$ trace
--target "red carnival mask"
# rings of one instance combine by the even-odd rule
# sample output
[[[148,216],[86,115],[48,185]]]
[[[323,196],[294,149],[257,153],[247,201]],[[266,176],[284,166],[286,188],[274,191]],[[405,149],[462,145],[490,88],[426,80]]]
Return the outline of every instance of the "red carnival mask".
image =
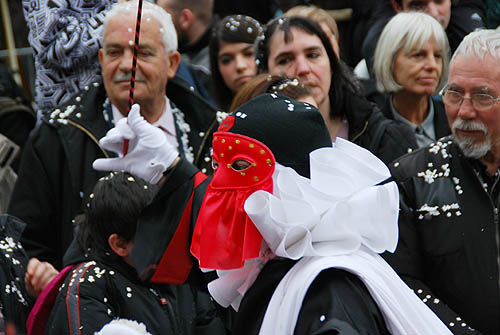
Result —
[[[241,268],[245,260],[258,257],[262,241],[262,237],[244,210],[244,203],[251,194],[258,190],[264,190],[272,193],[273,183],[272,177],[275,166],[275,159],[273,154],[267,146],[256,140],[246,136],[224,131],[214,132],[213,147],[213,160],[218,165],[215,171],[214,176],[207,189],[197,220],[192,241],[191,252],[200,262],[200,268],[223,270]]]

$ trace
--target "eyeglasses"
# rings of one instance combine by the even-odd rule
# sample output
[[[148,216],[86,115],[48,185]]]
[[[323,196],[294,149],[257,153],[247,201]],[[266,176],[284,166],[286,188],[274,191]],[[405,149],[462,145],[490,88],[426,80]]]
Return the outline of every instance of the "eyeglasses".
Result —
[[[473,94],[469,97],[465,97],[462,93],[452,90],[447,90],[441,91],[441,95],[443,98],[443,102],[451,107],[456,108],[460,107],[464,99],[470,99],[473,107],[478,111],[485,111],[491,108],[496,102],[500,101],[500,98],[495,98],[489,94],[479,93]]]

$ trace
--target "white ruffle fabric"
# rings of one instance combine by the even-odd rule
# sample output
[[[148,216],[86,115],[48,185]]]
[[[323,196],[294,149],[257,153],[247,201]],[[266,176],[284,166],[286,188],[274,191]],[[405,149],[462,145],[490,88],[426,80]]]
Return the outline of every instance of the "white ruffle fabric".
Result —
[[[383,314],[388,329],[392,335],[443,335],[452,333],[442,322],[413,292],[398,276],[390,266],[377,254],[363,246],[359,250],[350,254],[325,257],[304,257],[292,267],[282,280],[274,292],[266,311],[259,335],[284,335],[293,334],[303,300],[309,287],[320,272],[329,268],[339,268],[355,274],[363,281]]]
[[[247,261],[244,268],[230,271],[218,272],[219,278],[209,284],[209,291],[217,302],[224,306],[231,305],[237,310],[244,294],[253,283],[261,269],[273,253],[277,256],[293,259],[301,259],[289,272],[280,283],[273,296],[266,312],[260,334],[292,334],[304,296],[310,284],[323,269],[338,267],[357,274],[367,286],[383,313],[389,328],[394,334],[450,334],[446,327],[402,281],[390,267],[378,254],[385,251],[394,252],[398,239],[398,228],[399,194],[395,182],[381,183],[391,176],[386,165],[368,151],[346,140],[338,139],[333,147],[317,149],[310,154],[311,179],[301,177],[292,169],[277,165],[273,178],[273,194],[263,191],[254,192],[245,203],[245,210],[262,235],[266,245],[272,252],[259,259]]]
[[[332,148],[317,149],[310,154],[311,180],[301,177],[293,169],[277,166],[273,179],[273,194],[263,191],[257,191],[250,196],[245,203],[245,210],[260,232],[270,249],[278,256],[293,259],[298,259],[305,256],[331,256],[351,253],[359,249],[362,244],[377,254],[386,251],[393,252],[397,246],[398,236],[397,222],[399,207],[399,195],[397,186],[393,181],[379,186],[374,186],[390,177],[390,172],[385,164],[368,151],[346,140],[338,139]]]
[[[125,334],[130,335],[151,335],[147,330],[145,325],[136,321],[132,320],[124,319],[115,319],[103,326],[103,328],[98,332],[93,333],[96,335],[121,335]]]

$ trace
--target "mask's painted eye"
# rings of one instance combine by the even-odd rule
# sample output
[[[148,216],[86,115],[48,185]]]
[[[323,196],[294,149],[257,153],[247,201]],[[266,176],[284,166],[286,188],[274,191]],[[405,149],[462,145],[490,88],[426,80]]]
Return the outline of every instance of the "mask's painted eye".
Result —
[[[250,167],[251,165],[251,163],[245,160],[237,160],[232,163],[232,168],[237,171],[241,171],[246,169]]]
[[[211,160],[212,168],[214,171],[218,168],[219,164],[215,159],[216,158],[212,157],[212,162]]]

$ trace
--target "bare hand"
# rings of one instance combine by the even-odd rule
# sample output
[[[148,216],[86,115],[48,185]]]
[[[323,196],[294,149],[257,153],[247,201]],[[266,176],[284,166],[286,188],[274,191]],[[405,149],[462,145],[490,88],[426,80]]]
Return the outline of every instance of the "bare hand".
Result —
[[[27,291],[33,296],[38,297],[43,290],[50,282],[59,273],[50,263],[46,262],[42,262],[35,258],[31,258],[28,263],[25,278],[25,283]]]

